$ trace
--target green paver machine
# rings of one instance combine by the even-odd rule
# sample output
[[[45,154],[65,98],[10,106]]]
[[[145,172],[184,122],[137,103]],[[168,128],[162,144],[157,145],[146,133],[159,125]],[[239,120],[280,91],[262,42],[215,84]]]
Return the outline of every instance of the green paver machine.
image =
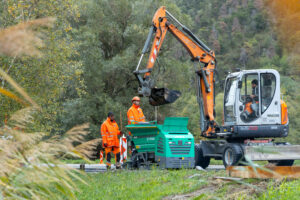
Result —
[[[194,140],[193,136],[189,131],[187,127],[188,122],[188,118],[179,117],[181,118],[170,117],[165,119],[164,124],[158,124],[155,122],[127,125],[126,127],[131,133],[131,140],[133,148],[132,151],[131,164],[133,168],[138,168],[142,166],[149,167],[151,164],[156,163],[162,168],[193,168],[195,165],[195,161]]]

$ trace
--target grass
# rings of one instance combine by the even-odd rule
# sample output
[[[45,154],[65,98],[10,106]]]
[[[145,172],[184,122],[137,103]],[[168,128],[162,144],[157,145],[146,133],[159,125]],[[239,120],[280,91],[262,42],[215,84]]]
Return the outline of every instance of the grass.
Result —
[[[271,200],[275,199],[288,200],[294,200],[292,199],[298,200],[300,197],[300,180],[288,181],[284,180],[279,186],[277,185],[278,186],[271,184],[270,184],[267,191],[262,195],[261,195],[259,199],[262,200]]]
[[[194,170],[188,170],[184,169],[178,170],[163,170],[156,169],[152,170],[126,171],[121,171],[93,174],[88,174],[88,185],[80,184],[81,192],[76,193],[76,197],[79,199],[160,199],[166,196],[191,192],[196,190],[209,184],[209,179],[214,176],[221,176],[225,175],[225,171],[213,172],[205,172]],[[190,176],[197,174],[196,176],[192,177]]]
[[[300,160],[295,160],[294,165],[300,165]]]
[[[224,181],[212,178],[218,176],[226,176],[226,171],[211,171],[205,172],[192,169],[170,170],[165,170],[155,169],[150,171],[146,170],[129,171],[125,170],[121,171],[112,171],[104,173],[92,174],[87,174],[87,179],[88,185],[79,183],[80,192],[76,193],[76,199],[161,199],[168,196],[178,195],[176,197],[186,196],[179,194],[184,194],[191,193],[191,196],[187,195],[188,198],[195,199],[258,199],[262,200],[271,199],[297,199],[300,194],[300,180],[279,182],[277,181],[257,179],[245,179],[241,182]],[[87,163],[82,160],[65,160],[64,163]],[[222,161],[212,159],[211,165],[222,165]],[[262,165],[267,164],[266,160],[255,163]],[[90,163],[99,163],[98,159]],[[299,161],[295,161],[295,165],[299,165]],[[196,174],[196,176],[190,177]]]
[[[283,181],[255,179],[245,179],[241,182],[227,181],[213,178],[219,176],[226,176],[226,171],[209,171],[205,172],[192,169],[168,170],[152,169],[154,170],[143,170],[129,171],[125,170],[119,171],[110,171],[105,173],[87,174],[87,179],[88,185],[79,183],[80,192],[76,192],[76,198],[81,199],[162,199],[166,197],[177,197],[177,199],[183,199],[187,198],[194,199],[257,199],[261,200],[272,199],[297,199],[300,195],[300,180],[290,181]],[[82,160],[74,160],[75,163],[82,163]],[[219,160],[211,164],[221,164]],[[95,163],[99,163],[96,159]],[[259,164],[267,164],[262,162]]]
[[[174,198],[179,199],[250,199],[258,199],[262,200],[271,199],[298,199],[300,188],[300,181],[290,182],[285,182],[281,185],[277,181],[257,179],[245,179],[240,182],[231,181],[227,181],[220,179],[214,179],[214,177],[221,176],[226,176],[225,171],[210,171],[206,172],[202,171],[182,169],[178,170],[165,170],[153,169],[155,170],[119,171],[112,171],[104,173],[88,174],[87,178],[88,185],[79,183],[80,192],[76,193],[76,199],[89,199],[93,200],[102,199],[162,199],[170,199]],[[284,192],[288,192],[287,196],[288,198],[284,198]],[[281,198],[276,198],[277,195]]]

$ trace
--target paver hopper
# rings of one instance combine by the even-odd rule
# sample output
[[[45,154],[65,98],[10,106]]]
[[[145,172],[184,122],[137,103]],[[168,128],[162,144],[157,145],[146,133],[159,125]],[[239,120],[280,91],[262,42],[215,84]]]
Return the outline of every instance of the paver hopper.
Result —
[[[147,123],[127,125],[126,128],[131,132],[132,136],[132,140],[134,148],[132,154],[132,167],[138,168],[142,165],[148,166],[153,163],[157,163],[161,168],[193,168],[195,164],[194,140],[193,136],[189,131],[187,127],[188,122],[188,118],[181,117],[179,118],[170,117],[165,119],[164,124],[151,123]]]

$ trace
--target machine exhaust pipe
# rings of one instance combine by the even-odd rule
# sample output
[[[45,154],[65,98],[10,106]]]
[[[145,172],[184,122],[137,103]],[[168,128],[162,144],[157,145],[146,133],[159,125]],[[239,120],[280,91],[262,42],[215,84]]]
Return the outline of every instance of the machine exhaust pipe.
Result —
[[[151,94],[149,97],[149,103],[153,106],[158,106],[175,102],[181,95],[181,92],[176,90],[170,90],[166,88],[152,88],[151,90]]]

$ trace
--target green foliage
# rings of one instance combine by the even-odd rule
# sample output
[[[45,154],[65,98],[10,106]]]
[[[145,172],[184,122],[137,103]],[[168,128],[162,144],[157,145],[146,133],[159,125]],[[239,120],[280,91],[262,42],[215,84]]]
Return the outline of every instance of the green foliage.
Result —
[[[112,198],[117,199],[161,199],[166,196],[174,194],[185,193],[193,191],[208,184],[207,179],[213,174],[191,170],[161,170],[155,169],[153,170],[131,171],[113,172],[103,173],[95,175],[90,175],[89,185],[82,185],[81,192],[77,192],[77,199],[110,199]],[[201,175],[194,178],[187,178],[195,174]],[[216,174],[224,174],[224,172],[216,172]]]
[[[223,115],[221,115],[222,112],[223,114],[223,105],[224,93],[219,93],[216,97],[216,104],[215,109],[216,113],[219,113],[219,114],[217,114],[216,119],[216,121],[219,123],[217,124],[222,124],[223,122]]]
[[[285,181],[277,187],[273,185],[270,184],[269,188],[268,189],[259,199],[260,199],[267,200],[265,199],[271,200],[276,199],[289,200],[298,199],[300,195],[300,182],[299,180],[296,180],[292,181]]]
[[[29,94],[34,99],[41,105],[42,109],[43,117],[37,117],[36,125],[48,131],[60,130],[59,126],[56,122],[56,116],[62,105],[60,97],[64,90],[68,90],[69,84],[73,81],[72,86],[79,88],[83,87],[80,77],[81,66],[80,62],[74,61],[70,58],[76,55],[76,51],[74,51],[76,44],[68,35],[71,28],[70,21],[75,20],[79,17],[79,13],[73,0],[50,1],[46,0],[40,1],[18,1],[10,0],[4,2],[0,7],[0,25],[5,27],[23,21],[27,21],[31,19],[35,19],[47,16],[56,17],[55,28],[48,30],[40,30],[44,35],[40,37],[45,38],[45,45],[41,49],[43,56],[38,58],[24,57],[12,58],[8,58],[4,56],[0,55],[0,63],[4,70],[16,80]],[[5,113],[8,116],[21,107],[17,102],[12,102],[7,97],[0,96],[2,104],[0,117],[3,121]],[[2,79],[2,86],[12,89],[6,84]]]
[[[299,87],[297,87],[299,81],[293,80],[293,79],[289,77],[283,76],[281,80],[281,84],[284,86],[282,88],[283,100],[287,103],[288,107],[288,113],[290,126],[290,130],[288,138],[287,137],[288,141],[294,144],[299,144],[300,140],[299,137],[300,125],[299,121],[300,113],[299,114],[300,106],[299,104],[300,100],[300,91]]]

